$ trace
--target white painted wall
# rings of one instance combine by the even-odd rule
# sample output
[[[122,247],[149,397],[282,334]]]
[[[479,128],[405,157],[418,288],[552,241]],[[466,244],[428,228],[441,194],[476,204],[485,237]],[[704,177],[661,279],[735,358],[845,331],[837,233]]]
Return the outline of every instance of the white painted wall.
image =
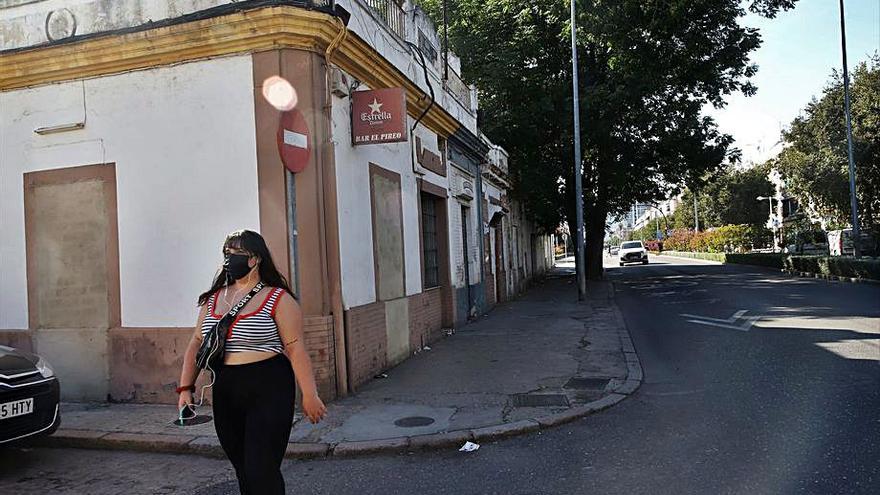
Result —
[[[207,288],[221,260],[221,245],[227,232],[241,228],[259,229],[259,217],[251,55],[245,55],[0,93],[0,233],[0,329],[27,328],[27,311],[23,195],[23,172],[110,162],[116,162],[122,318],[123,327],[193,326],[196,316],[195,298]],[[85,93],[85,129],[44,136],[32,132],[37,127],[83,121]]]
[[[376,302],[371,208],[369,164],[373,163],[401,175],[402,201],[404,229],[404,246],[406,273],[406,295],[421,293],[422,279],[420,256],[419,206],[420,194],[416,180],[419,176],[413,172],[411,155],[414,137],[403,143],[379,144],[351,146],[349,99],[334,96],[332,107],[332,138],[335,151],[339,223],[342,284],[344,305],[346,309]],[[421,139],[422,146],[438,154],[436,135],[420,124],[414,132]],[[422,176],[430,182],[443,187],[447,187],[447,179],[429,171]],[[408,129],[414,122],[414,118],[408,117]]]
[[[50,12],[66,9],[65,16],[72,16],[76,25],[75,35],[84,35],[137,26],[166,19],[173,18],[223,4],[234,3],[234,0],[43,0],[26,2],[11,2],[11,7],[3,8],[0,1],[0,50],[14,49],[49,42],[46,31],[46,19]]]

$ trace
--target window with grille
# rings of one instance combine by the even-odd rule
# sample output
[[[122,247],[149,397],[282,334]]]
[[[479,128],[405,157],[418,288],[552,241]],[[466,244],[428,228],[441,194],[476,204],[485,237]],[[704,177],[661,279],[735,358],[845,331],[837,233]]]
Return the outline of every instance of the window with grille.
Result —
[[[438,248],[436,198],[429,194],[421,193],[422,230],[423,270],[424,288],[439,287],[439,257]]]
[[[438,54],[434,46],[424,33],[420,29],[418,32],[418,44],[419,48],[426,59],[430,61],[432,64],[436,62]]]

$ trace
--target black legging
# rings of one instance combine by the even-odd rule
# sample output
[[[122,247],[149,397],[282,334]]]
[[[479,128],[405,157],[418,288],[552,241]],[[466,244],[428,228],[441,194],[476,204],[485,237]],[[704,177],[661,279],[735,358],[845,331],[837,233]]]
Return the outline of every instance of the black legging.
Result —
[[[290,363],[286,356],[279,354],[278,356],[251,364],[222,366],[218,373],[213,392],[213,406],[215,427],[221,445],[234,467],[242,495],[271,495],[284,493],[284,482],[280,469],[287,445],[293,421],[295,393],[294,377]]]

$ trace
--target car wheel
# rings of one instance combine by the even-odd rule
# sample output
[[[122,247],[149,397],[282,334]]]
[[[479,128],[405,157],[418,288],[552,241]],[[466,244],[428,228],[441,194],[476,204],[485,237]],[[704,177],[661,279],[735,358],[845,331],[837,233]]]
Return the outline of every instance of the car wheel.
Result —
[[[642,261],[642,264],[645,265],[649,263],[647,259],[646,259]]]
[[[624,265],[623,261],[622,263],[621,261],[619,264],[620,267],[623,267]]]

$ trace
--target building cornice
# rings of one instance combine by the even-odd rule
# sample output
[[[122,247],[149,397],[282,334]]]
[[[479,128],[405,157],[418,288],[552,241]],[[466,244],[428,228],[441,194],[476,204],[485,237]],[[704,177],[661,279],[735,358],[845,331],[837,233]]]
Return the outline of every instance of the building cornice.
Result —
[[[323,54],[344,27],[336,17],[325,13],[291,6],[275,6],[237,12],[176,24],[117,34],[109,34],[61,44],[47,45],[0,54],[0,92],[63,81],[88,78],[215,57],[287,48],[311,51]],[[333,53],[332,62],[372,88],[403,87],[406,91],[408,114],[418,117],[428,106],[430,98],[405,75],[350,30]],[[446,111],[435,104],[421,122],[442,136],[448,137],[461,130],[463,126]]]

